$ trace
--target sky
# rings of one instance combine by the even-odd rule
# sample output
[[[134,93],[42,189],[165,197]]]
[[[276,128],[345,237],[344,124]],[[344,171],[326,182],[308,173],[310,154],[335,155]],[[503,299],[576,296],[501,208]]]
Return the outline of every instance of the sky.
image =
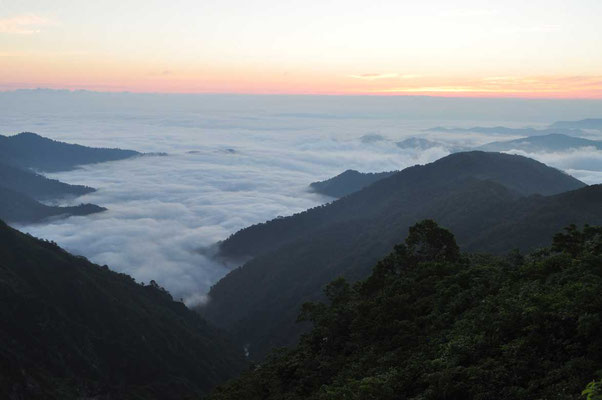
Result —
[[[508,0],[504,1],[432,0],[415,1],[303,0],[168,0],[106,0],[99,2],[64,0],[0,0],[0,91],[28,88],[83,89],[105,91],[196,93],[406,95],[553,98],[602,98],[602,2],[598,0]]]

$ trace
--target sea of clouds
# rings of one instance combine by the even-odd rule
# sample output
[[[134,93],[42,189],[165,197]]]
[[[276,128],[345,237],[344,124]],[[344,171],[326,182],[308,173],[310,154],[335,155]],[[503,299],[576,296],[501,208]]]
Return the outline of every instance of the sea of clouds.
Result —
[[[451,148],[477,146],[488,142],[516,138],[511,136],[458,133],[424,132],[426,128],[443,125],[463,126],[494,125],[543,127],[557,119],[583,118],[576,107],[572,114],[553,117],[556,105],[545,108],[536,116],[517,113],[515,121],[493,111],[500,109],[487,105],[485,114],[476,119],[463,102],[454,109],[435,104],[431,116],[422,109],[430,105],[379,98],[375,100],[282,96],[191,96],[76,93],[40,91],[0,94],[0,103],[5,109],[0,118],[3,135],[31,131],[54,139],[91,146],[128,148],[144,152],[167,152],[167,156],[149,155],[126,160],[83,166],[74,170],[47,175],[65,182],[96,187],[96,192],[71,200],[61,200],[60,205],[88,202],[107,207],[108,211],[96,215],[55,220],[42,224],[18,226],[21,230],[56,242],[68,250],[145,282],[154,280],[190,305],[202,303],[210,286],[229,271],[229,267],[211,257],[211,246],[242,228],[280,216],[288,215],[334,200],[306,190],[309,183],[331,177],[347,169],[371,172],[398,170],[412,165],[428,163],[449,154]],[[602,183],[602,152],[585,147],[558,153],[524,154],[566,171],[588,183]],[[394,143],[408,137],[423,137],[441,144],[425,150],[399,148]],[[414,119],[409,110],[413,108],[420,111]],[[513,104],[505,114],[520,108]],[[589,138],[601,138],[594,131]],[[596,103],[599,111],[602,116],[602,104]]]

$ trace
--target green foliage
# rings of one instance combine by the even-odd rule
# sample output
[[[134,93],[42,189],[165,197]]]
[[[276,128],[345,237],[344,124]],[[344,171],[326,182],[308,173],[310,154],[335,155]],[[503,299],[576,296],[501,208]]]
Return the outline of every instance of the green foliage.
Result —
[[[582,396],[586,396],[586,400],[602,400],[602,381],[592,381],[587,385],[586,389],[582,392]]]
[[[602,227],[593,227],[585,225],[581,232],[574,224],[572,224],[565,229],[565,233],[559,233],[554,236],[552,248],[554,251],[561,252],[566,252],[574,256],[586,252],[602,252]]]
[[[278,352],[237,379],[219,388],[210,396],[211,400],[247,399],[332,400],[539,399],[579,399],[583,389],[602,368],[602,297],[602,253],[600,245],[600,227],[568,228],[567,233],[555,236],[553,247],[524,256],[513,254],[505,257],[470,254],[458,255],[452,234],[430,221],[425,221],[412,227],[405,244],[396,246],[395,251],[378,263],[368,279],[350,285],[343,279],[337,279],[326,288],[327,303],[308,303],[303,306],[299,319],[312,322],[313,327],[294,348]],[[590,400],[600,398],[600,382],[589,384],[583,394]]]
[[[406,242],[409,257],[415,262],[427,261],[454,262],[458,260],[460,256],[460,251],[458,246],[452,233],[445,229],[439,228],[437,224],[432,220],[425,220],[409,228],[409,235]]]

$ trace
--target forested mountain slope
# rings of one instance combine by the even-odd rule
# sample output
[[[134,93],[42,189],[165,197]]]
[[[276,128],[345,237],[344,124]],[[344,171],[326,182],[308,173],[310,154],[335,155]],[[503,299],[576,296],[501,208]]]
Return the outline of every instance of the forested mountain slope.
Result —
[[[460,253],[452,234],[428,220],[411,228],[406,242],[377,264],[368,278],[351,286],[341,278],[329,284],[325,291],[327,303],[306,303],[300,311],[300,319],[310,321],[313,327],[294,348],[275,355],[212,393],[209,400],[306,400],[423,399],[442,400],[537,399],[578,400],[587,384],[589,394],[601,394],[600,383],[588,383],[598,378],[602,367],[602,296],[602,227],[587,227],[581,231],[573,227],[555,237],[552,247],[526,256],[512,255],[505,257]]]
[[[528,250],[548,244],[549,237],[568,223],[602,224],[602,186],[583,187],[570,194],[547,196],[536,195],[524,196],[538,191],[552,193],[585,185],[566,174],[524,157],[493,153],[471,152],[454,154],[429,165],[409,168],[330,204],[294,216],[247,228],[223,244],[227,250],[233,249],[256,256],[244,265],[232,271],[210,290],[210,301],[202,311],[209,320],[232,332],[240,345],[247,345],[252,357],[260,358],[275,346],[289,345],[295,342],[302,327],[294,323],[297,311],[303,302],[320,298],[323,286],[340,275],[353,280],[365,278],[376,261],[386,255],[405,234],[409,226],[423,219],[432,218],[456,232],[459,244],[466,250],[505,252],[517,248]]]
[[[365,189],[325,206],[317,207],[290,217],[276,219],[263,224],[257,224],[239,231],[220,244],[220,250],[223,256],[254,256],[308,234],[319,227],[335,222],[364,218],[369,219],[393,208],[397,211],[402,211],[404,207],[419,207],[423,201],[431,201],[429,192],[445,186],[454,181],[462,181],[468,179],[489,180],[500,184],[520,195],[540,194],[549,195],[584,187],[584,183],[560,171],[528,158],[522,156],[476,151],[453,154],[429,164],[407,168],[375,183]]]
[[[245,364],[240,349],[236,349],[216,330],[154,283],[148,286],[138,284],[130,277],[93,264],[83,258],[71,255],[54,244],[25,235],[0,222],[0,326],[0,397],[4,399],[176,399],[199,398],[215,385],[237,374]]]

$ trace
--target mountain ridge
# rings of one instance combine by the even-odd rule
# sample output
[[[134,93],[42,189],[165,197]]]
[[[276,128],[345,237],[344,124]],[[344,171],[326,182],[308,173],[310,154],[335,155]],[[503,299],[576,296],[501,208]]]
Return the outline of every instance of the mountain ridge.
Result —
[[[251,356],[260,359],[273,347],[291,345],[304,329],[294,323],[297,309],[304,302],[318,299],[323,286],[340,275],[353,281],[365,278],[371,265],[388,252],[411,225],[420,220],[430,218],[455,231],[460,245],[466,250],[505,252],[517,248],[527,250],[548,244],[545,240],[568,223],[602,223],[602,186],[590,187],[562,172],[525,157],[498,153],[468,152],[453,154],[430,164],[408,168],[363,189],[326,205],[298,214],[243,229],[220,245],[225,254],[252,255],[252,259],[230,273],[211,288],[209,295],[211,300],[201,311],[210,321],[232,333],[240,345],[248,346]],[[540,221],[541,226],[521,225],[524,231],[520,236],[510,229],[518,218]],[[581,204],[554,196],[570,190],[586,192],[592,195],[579,197]],[[488,235],[488,240],[477,240],[482,233]],[[536,192],[549,194],[544,197]]]
[[[314,224],[323,219],[333,218],[332,214],[360,212],[360,207],[369,208],[374,200],[369,197],[376,195],[380,201],[387,201],[387,192],[392,192],[394,187],[401,185],[409,187],[416,184],[421,186],[426,180],[440,182],[458,178],[458,173],[483,180],[492,179],[524,195],[537,193],[544,194],[553,194],[586,186],[584,183],[562,172],[526,157],[496,153],[488,153],[479,151],[454,153],[429,164],[410,167],[375,182],[369,186],[370,190],[363,189],[339,200],[335,205],[329,205],[327,212],[323,205],[295,215],[298,220],[307,220],[310,213]],[[242,229],[219,244],[220,255],[241,257],[255,255],[266,247],[274,247],[272,243],[284,242],[287,232],[296,232],[289,225],[290,217],[254,225]],[[270,237],[271,243],[262,243],[263,232],[269,229],[268,225],[278,228],[278,234]],[[512,173],[499,166],[506,160],[514,160]],[[355,211],[339,211],[352,202],[356,202]],[[525,175],[526,169],[530,175]],[[314,226],[308,224],[309,229]]]
[[[33,169],[39,171],[54,172],[72,169],[79,165],[120,160],[142,154],[132,150],[108,148],[95,148],[62,142],[47,138],[31,132],[23,132],[12,136],[0,136],[0,155],[4,163],[23,168]]]
[[[488,143],[479,147],[478,150],[491,151],[498,151],[521,150],[531,152],[548,152],[561,151],[569,149],[585,147],[592,147],[602,151],[602,141],[592,140],[574,136],[570,136],[556,133],[557,134],[538,135],[506,141],[499,141]]]

